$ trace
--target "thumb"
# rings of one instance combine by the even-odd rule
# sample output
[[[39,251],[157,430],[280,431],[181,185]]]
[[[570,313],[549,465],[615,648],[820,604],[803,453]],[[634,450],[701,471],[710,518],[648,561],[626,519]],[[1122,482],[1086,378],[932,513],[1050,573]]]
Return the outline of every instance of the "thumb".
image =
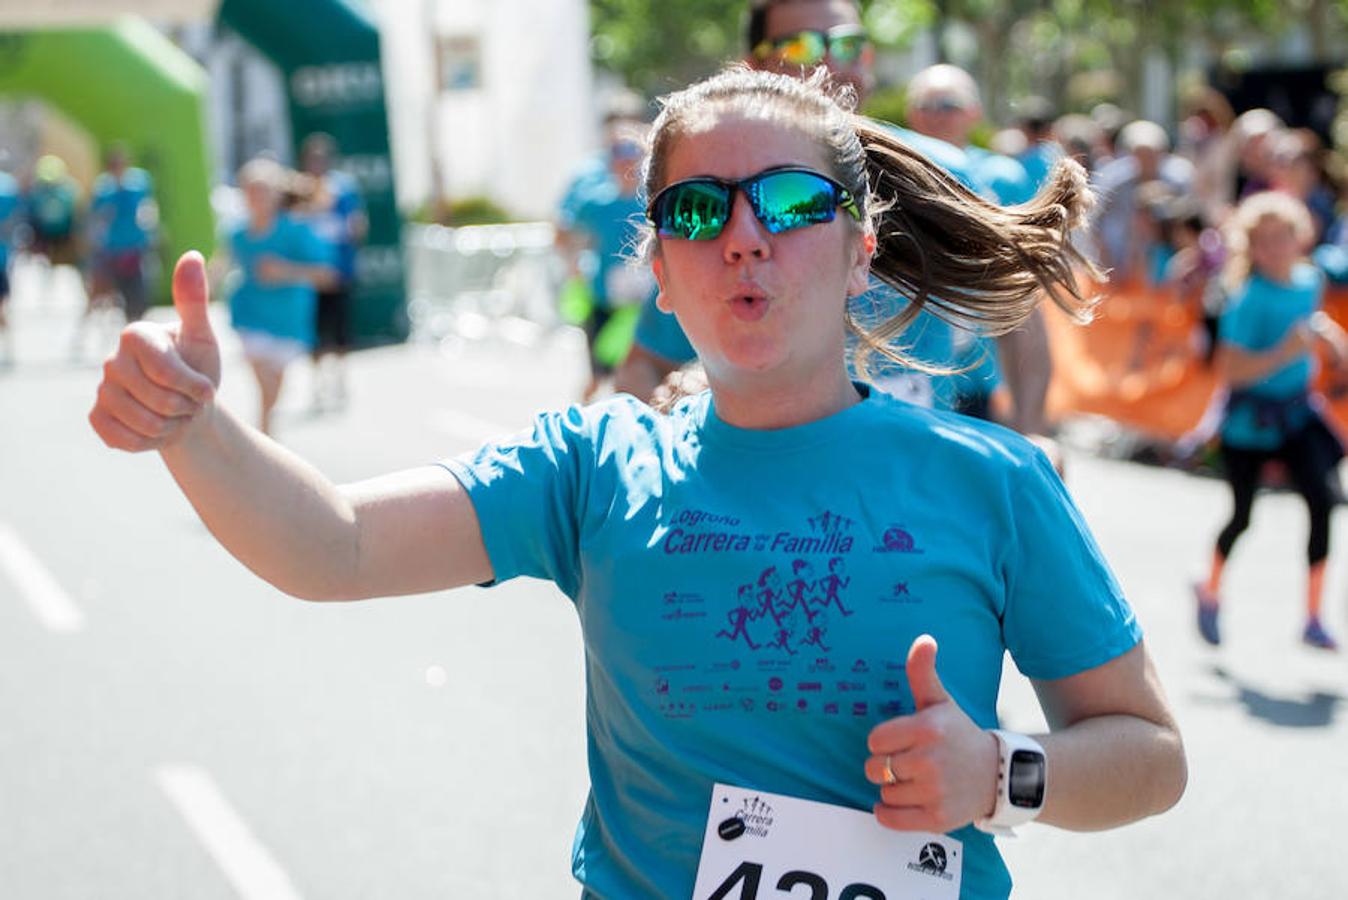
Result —
[[[198,251],[188,251],[180,257],[175,267],[172,282],[172,296],[175,309],[181,321],[180,336],[188,343],[204,342],[214,344],[215,339],[208,315],[209,292],[203,256]]]
[[[924,634],[918,637],[910,647],[906,665],[906,673],[917,711],[921,711],[936,704],[949,701],[949,696],[939,678],[936,671],[937,642],[932,636]]]

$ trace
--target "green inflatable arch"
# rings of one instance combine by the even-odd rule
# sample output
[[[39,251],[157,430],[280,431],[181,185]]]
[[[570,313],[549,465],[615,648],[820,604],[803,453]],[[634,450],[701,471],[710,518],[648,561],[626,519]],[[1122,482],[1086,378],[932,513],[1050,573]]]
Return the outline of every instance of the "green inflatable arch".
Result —
[[[199,65],[151,26],[140,19],[126,18],[112,26],[99,28],[40,30],[0,34],[0,94],[28,95],[44,100],[84,127],[103,147],[119,140],[129,147],[134,163],[148,170],[154,179],[161,220],[161,248],[166,276],[180,252],[195,248],[209,254],[215,243],[214,218],[210,203],[210,176],[205,121],[206,75]],[[169,278],[160,282],[161,294],[166,298]]]

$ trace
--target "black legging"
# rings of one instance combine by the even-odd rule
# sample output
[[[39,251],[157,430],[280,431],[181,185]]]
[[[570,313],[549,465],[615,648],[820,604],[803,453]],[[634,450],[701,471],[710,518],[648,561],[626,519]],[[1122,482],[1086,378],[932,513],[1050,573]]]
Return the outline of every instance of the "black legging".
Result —
[[[1317,420],[1290,438],[1279,448],[1272,450],[1251,450],[1222,445],[1221,450],[1227,480],[1233,492],[1234,506],[1231,518],[1218,537],[1217,549],[1223,558],[1228,558],[1237,539],[1249,525],[1251,509],[1258,486],[1261,469],[1266,462],[1276,459],[1284,464],[1294,487],[1306,502],[1310,517],[1310,530],[1307,549],[1308,563],[1313,566],[1327,558],[1330,538],[1330,518],[1334,500],[1329,477],[1332,464],[1318,429],[1325,428]]]

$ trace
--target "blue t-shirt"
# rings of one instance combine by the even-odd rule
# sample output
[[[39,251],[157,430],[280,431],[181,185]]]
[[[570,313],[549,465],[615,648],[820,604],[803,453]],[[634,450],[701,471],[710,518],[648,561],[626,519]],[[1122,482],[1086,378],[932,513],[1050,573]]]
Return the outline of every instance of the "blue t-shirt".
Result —
[[[95,180],[92,191],[90,206],[91,241],[96,250],[103,253],[114,254],[146,250],[150,243],[149,223],[144,212],[146,205],[153,200],[153,183],[149,174],[140,168],[127,168],[119,179],[110,172],[101,173]]]
[[[559,218],[563,221],[573,220],[577,212],[593,192],[612,182],[612,176],[609,164],[609,153],[600,151],[587,158],[576,172],[567,187],[559,204]]]
[[[75,183],[67,178],[59,181],[37,181],[31,187],[26,198],[26,206],[30,223],[36,237],[48,240],[62,240],[69,237],[73,229],[77,196]]]
[[[590,274],[592,295],[597,306],[604,309],[619,303],[653,301],[655,294],[653,277],[640,286],[643,297],[612,297],[612,279],[615,271],[624,269],[634,257],[645,209],[637,194],[624,195],[617,184],[611,179],[602,185],[593,185],[570,213],[561,218],[561,228],[582,233],[591,240],[593,255],[593,270]]]
[[[1043,141],[1037,143],[1020,154],[1017,158],[1023,167],[1033,187],[1036,192],[1047,180],[1052,168],[1064,154],[1060,146],[1052,142]]]
[[[263,258],[272,257],[291,263],[310,265],[333,265],[330,248],[321,241],[307,225],[281,213],[268,233],[252,235],[246,225],[233,232],[230,239],[231,253],[243,277],[229,300],[232,322],[236,329],[260,332],[312,346],[315,341],[316,291],[309,281],[265,285],[257,280],[256,267]]]
[[[22,206],[21,197],[17,181],[9,173],[0,172],[0,271],[8,266],[11,249],[14,239],[14,231]]]
[[[1015,159],[975,146],[965,148],[967,156],[973,164],[976,177],[990,189],[1000,206],[1017,205],[1029,201],[1035,195],[1036,186],[1021,163]]]
[[[666,313],[658,308],[655,297],[650,297],[643,305],[640,311],[634,335],[634,344],[674,365],[682,365],[696,359],[696,352],[673,314]]]
[[[870,359],[871,376],[881,389],[911,402],[940,409],[950,409],[957,396],[986,381],[986,373],[931,374],[900,365],[877,354]],[[924,310],[898,340],[898,346],[907,356],[937,369],[951,369],[963,366],[954,327]],[[680,365],[692,361],[697,354],[673,315],[660,311],[651,296],[641,311],[634,339],[638,346],[672,363]],[[886,123],[881,123],[901,141],[947,171],[969,189],[991,199],[994,195],[977,173],[976,166],[964,150],[950,143]],[[906,301],[898,292],[874,278],[872,289],[852,302],[852,313],[864,324],[875,324],[902,311]]]
[[[1254,273],[1231,300],[1219,323],[1219,340],[1249,352],[1262,353],[1273,350],[1293,328],[1306,321],[1320,308],[1325,276],[1313,266],[1302,264],[1295,267],[1287,283],[1276,282]],[[1230,446],[1251,449],[1274,449],[1282,443],[1284,431],[1271,422],[1263,421],[1252,404],[1235,404],[1228,410],[1221,429],[1222,440]],[[1241,388],[1242,392],[1271,401],[1292,400],[1308,393],[1313,373],[1313,355],[1307,352],[1259,381]],[[1309,416],[1309,410],[1302,410],[1302,416]],[[1285,423],[1295,428],[1297,423]]]
[[[304,216],[304,220],[318,237],[327,244],[335,266],[343,282],[350,283],[355,279],[356,271],[357,247],[356,237],[352,230],[352,217],[362,212],[364,208],[357,183],[354,178],[341,171],[330,170],[323,177],[322,189],[326,199],[325,206]]]
[[[912,406],[860,385],[865,400],[822,420],[782,430],[743,430],[719,419],[707,392],[687,398],[667,417],[628,397],[538,416],[531,431],[445,463],[472,498],[497,583],[521,575],[551,580],[575,603],[585,644],[590,794],[572,852],[575,876],[598,896],[671,898],[691,895],[714,781],[868,810],[879,796],[862,771],[868,732],[880,722],[915,709],[903,667],[911,641],[928,632],[940,641],[939,674],[953,698],[983,728],[994,727],[1004,651],[1033,679],[1058,679],[1099,666],[1136,646],[1141,630],[1084,522],[1042,452],[1000,426]],[[954,833],[965,845],[962,895],[966,900],[1007,897],[1011,879],[990,837],[968,826]]]

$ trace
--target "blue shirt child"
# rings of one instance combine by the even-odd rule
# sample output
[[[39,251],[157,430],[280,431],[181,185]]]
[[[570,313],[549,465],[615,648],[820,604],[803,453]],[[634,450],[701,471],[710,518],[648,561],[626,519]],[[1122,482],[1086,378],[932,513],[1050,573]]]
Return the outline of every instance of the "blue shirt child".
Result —
[[[252,234],[247,225],[235,229],[230,238],[231,253],[243,277],[229,300],[234,328],[243,331],[252,331],[299,342],[311,348],[315,342],[316,291],[309,281],[274,284],[261,283],[257,277],[257,265],[262,259],[270,257],[288,262],[308,265],[333,264],[331,250],[308,226],[281,212],[277,217],[271,229],[264,234]]]
[[[1320,307],[1324,284],[1324,275],[1312,265],[1298,264],[1287,283],[1276,282],[1253,272],[1240,292],[1234,296],[1219,322],[1219,339],[1248,352],[1261,353],[1272,350],[1297,326],[1307,321]],[[1276,423],[1262,419],[1255,404],[1239,403],[1229,408],[1221,429],[1222,440],[1229,446],[1248,449],[1276,449],[1282,442],[1287,430],[1307,421],[1312,413],[1307,406],[1299,412],[1303,422]],[[1313,356],[1307,352],[1253,384],[1244,387],[1240,390],[1257,398],[1276,402],[1294,400],[1308,393],[1314,370]]]

